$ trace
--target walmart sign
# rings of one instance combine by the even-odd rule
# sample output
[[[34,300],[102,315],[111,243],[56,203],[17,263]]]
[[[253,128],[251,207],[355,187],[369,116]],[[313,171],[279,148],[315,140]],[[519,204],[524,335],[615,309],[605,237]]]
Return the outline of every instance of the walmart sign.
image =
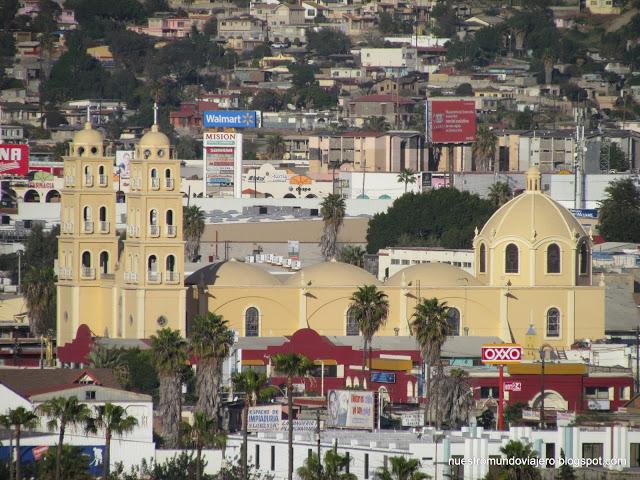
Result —
[[[203,128],[255,128],[259,125],[257,121],[258,115],[258,111],[218,110],[220,111],[205,111],[203,114]]]

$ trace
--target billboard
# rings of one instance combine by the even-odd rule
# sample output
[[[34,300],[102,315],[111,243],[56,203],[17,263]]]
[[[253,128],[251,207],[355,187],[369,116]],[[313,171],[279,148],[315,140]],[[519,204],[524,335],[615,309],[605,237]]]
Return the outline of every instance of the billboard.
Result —
[[[233,187],[234,197],[240,198],[242,160],[242,134],[226,132],[205,132],[203,136],[203,157],[205,189],[206,193],[220,192],[228,187]]]
[[[396,383],[396,377],[395,373],[387,372],[371,372],[371,381],[378,383],[388,383],[392,384]]]
[[[215,110],[213,111],[203,111],[203,128],[256,128],[258,125],[258,111],[226,110]]]
[[[374,427],[374,393],[369,391],[335,390],[330,390],[328,398],[328,426],[337,428],[368,429],[372,430]]]
[[[28,146],[24,144],[0,144],[0,174],[27,176],[28,171],[29,161],[29,153]]]
[[[130,150],[117,150],[116,153],[116,174],[122,179],[130,179],[130,165],[134,155],[134,151]]]
[[[475,101],[447,100],[428,100],[426,103],[426,137],[428,143],[444,144],[461,143],[470,143],[475,141],[476,135],[476,124]]]
[[[487,344],[481,346],[482,354],[482,362],[488,364],[497,364],[520,363],[523,357],[523,349],[521,345],[515,344]]]
[[[270,405],[266,406],[261,406],[249,407],[248,418],[248,431],[272,431],[279,430],[282,416],[282,407],[279,405]]]

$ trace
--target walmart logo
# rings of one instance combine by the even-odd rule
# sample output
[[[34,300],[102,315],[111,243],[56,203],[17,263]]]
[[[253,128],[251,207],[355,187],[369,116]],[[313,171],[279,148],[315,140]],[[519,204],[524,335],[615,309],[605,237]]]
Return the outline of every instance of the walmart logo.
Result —
[[[203,128],[257,128],[257,116],[258,112],[254,111],[241,111],[222,110],[218,111],[205,111],[203,114]]]

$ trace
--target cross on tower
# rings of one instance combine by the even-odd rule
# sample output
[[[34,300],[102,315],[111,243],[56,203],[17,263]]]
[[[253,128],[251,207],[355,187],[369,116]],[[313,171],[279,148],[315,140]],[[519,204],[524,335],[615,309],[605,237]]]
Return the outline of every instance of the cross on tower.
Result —
[[[157,102],[154,102],[154,108],[153,106],[154,116],[154,120],[153,124],[156,125],[157,125],[157,123],[158,107]]]

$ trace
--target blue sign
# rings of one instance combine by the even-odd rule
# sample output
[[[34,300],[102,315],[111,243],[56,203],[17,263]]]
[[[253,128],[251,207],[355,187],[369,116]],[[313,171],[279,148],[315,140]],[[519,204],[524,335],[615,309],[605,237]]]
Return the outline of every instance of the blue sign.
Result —
[[[371,372],[371,381],[378,383],[387,383],[396,384],[396,374],[388,372]]]
[[[598,210],[596,209],[569,209],[572,214],[577,218],[584,218],[597,219],[598,217]]]
[[[212,111],[203,111],[203,128],[256,128],[257,124],[258,112],[254,111],[226,110],[216,110]]]

